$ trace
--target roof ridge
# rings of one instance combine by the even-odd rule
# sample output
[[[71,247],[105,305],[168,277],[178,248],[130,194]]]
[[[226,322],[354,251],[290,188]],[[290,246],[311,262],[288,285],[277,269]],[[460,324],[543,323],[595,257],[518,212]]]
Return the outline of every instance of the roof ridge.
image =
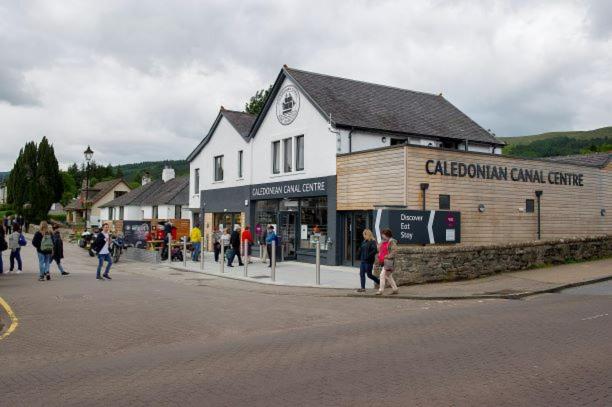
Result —
[[[352,82],[376,86],[402,91],[414,93],[421,94],[429,96],[440,97],[444,98],[441,93],[439,94],[435,94],[430,92],[420,91],[397,87],[378,83],[359,80],[332,75],[309,71],[293,68],[287,66],[283,66],[283,69],[289,72],[293,71],[335,79],[339,79]]]

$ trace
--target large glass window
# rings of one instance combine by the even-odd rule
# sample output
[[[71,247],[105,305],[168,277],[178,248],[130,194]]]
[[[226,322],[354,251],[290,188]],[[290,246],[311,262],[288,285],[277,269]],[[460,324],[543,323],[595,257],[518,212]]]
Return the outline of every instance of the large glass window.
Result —
[[[213,231],[229,229],[230,233],[233,231],[236,226],[240,226],[242,223],[242,217],[241,213],[227,212],[223,213],[214,213],[213,220]]]
[[[199,194],[200,192],[200,170],[201,169],[197,168],[194,171],[194,194]]]
[[[280,141],[275,141],[273,142],[272,143],[272,170],[273,174],[277,174],[280,173]]]
[[[300,248],[305,249],[314,249],[316,246],[316,241],[319,240],[321,244],[321,250],[327,250],[329,241],[327,217],[327,197],[312,198],[302,199],[300,212],[301,216],[301,222],[299,231],[300,237]]]
[[[292,170],[292,161],[293,157],[292,148],[292,138],[287,138],[283,140],[284,161],[283,159],[284,165],[284,172],[291,172]]]
[[[239,150],[241,151],[238,151],[238,178],[243,178],[243,150]]]
[[[295,167],[296,171],[300,171],[304,170],[304,137],[305,136],[302,135],[295,137]]]
[[[214,180],[217,181],[223,181],[224,176],[223,171],[223,155],[218,156],[214,157]]]

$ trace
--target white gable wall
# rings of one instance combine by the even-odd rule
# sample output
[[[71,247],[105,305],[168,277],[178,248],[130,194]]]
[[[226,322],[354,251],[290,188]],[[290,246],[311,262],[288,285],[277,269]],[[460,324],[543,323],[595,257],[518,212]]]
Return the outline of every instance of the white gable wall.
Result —
[[[300,98],[300,105],[298,113],[293,122],[287,125],[280,124],[276,114],[276,105],[278,98],[282,97],[282,93],[277,94],[274,102],[264,118],[252,142],[252,184],[257,184],[336,175],[336,164],[337,142],[336,135],[330,131],[328,122],[310,102],[304,94],[298,91]],[[283,162],[282,139],[292,137],[304,135],[304,171],[295,171],[295,138],[293,142],[292,152],[293,172],[284,173],[283,169]],[[281,140],[281,161],[279,174],[272,174],[272,141]],[[293,85],[292,81],[286,77],[280,90],[286,86]]]

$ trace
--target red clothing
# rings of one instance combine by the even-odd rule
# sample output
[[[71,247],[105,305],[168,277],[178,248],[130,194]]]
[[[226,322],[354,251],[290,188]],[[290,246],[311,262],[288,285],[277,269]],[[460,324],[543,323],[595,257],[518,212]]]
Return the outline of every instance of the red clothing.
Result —
[[[388,250],[389,242],[387,241],[385,242],[384,242],[380,245],[379,254],[379,261],[381,264],[384,263],[384,259],[388,253],[390,251]]]
[[[176,241],[177,239],[177,229],[174,225],[171,229],[171,232],[172,240]]]
[[[253,238],[251,233],[250,230],[244,230],[242,233],[241,240],[242,242],[247,241],[250,243],[254,242],[253,241]]]
[[[161,229],[160,228],[157,232],[157,240],[164,240],[165,236],[165,232]]]

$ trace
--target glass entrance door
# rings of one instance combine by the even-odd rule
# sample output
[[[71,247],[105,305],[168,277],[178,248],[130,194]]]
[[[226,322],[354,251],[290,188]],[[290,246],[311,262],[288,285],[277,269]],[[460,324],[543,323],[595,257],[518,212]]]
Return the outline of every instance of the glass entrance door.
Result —
[[[296,246],[296,238],[297,212],[289,211],[281,211],[279,214],[279,227],[281,251],[285,260],[293,260],[297,259]]]
[[[372,230],[372,221],[371,212],[367,211],[355,211],[353,212],[346,212],[343,217],[343,235],[344,239],[343,250],[343,264],[349,266],[359,266],[359,248],[363,240],[363,232],[366,228]]]

